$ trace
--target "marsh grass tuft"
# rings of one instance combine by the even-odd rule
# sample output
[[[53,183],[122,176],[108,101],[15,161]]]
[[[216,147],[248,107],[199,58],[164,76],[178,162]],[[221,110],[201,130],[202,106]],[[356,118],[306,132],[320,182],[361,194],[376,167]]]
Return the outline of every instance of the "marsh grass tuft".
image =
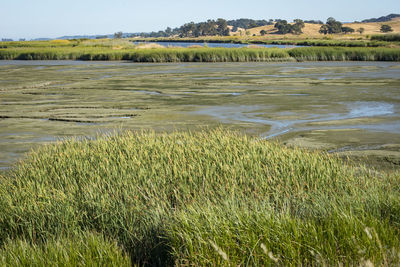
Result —
[[[298,265],[335,264],[356,265],[368,260],[375,264],[399,264],[400,238],[400,173],[371,172],[367,169],[345,165],[339,158],[326,154],[286,148],[277,143],[260,140],[233,132],[219,129],[192,133],[180,132],[169,134],[156,134],[152,132],[127,132],[119,135],[100,137],[96,140],[70,140],[35,150],[22,162],[0,180],[0,259],[4,262],[23,257],[23,251],[53,251],[57,254],[58,248],[54,240],[60,239],[82,244],[76,237],[90,233],[102,240],[116,240],[120,249],[110,246],[99,251],[124,262],[123,252],[128,253],[133,264],[170,265],[180,261],[195,265]],[[370,232],[371,238],[366,234],[366,228]],[[16,256],[9,257],[11,250]]]

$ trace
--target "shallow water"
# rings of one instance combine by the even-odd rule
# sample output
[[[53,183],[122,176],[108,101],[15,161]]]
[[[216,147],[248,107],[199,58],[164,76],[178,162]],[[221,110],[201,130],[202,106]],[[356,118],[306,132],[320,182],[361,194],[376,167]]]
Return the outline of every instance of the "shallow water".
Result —
[[[94,136],[100,133],[126,129],[152,129],[159,131],[198,129],[222,125],[264,138],[278,139],[293,145],[320,147],[329,151],[349,151],[360,147],[374,149],[390,144],[391,153],[398,150],[400,156],[400,64],[387,62],[316,62],[294,63],[193,63],[171,64],[143,64],[119,62],[52,61],[0,61],[0,170],[7,168],[32,148],[67,137]]]
[[[214,48],[241,48],[245,47],[254,46],[269,48],[275,47],[278,48],[288,48],[299,47],[301,46],[289,45],[277,45],[255,44],[246,44],[224,43],[210,43],[206,42],[202,43],[190,42],[150,42],[148,43],[152,43],[167,47],[183,47],[185,48],[193,46],[200,46]],[[133,44],[137,45],[144,44],[144,42],[136,42]]]
[[[234,123],[235,121],[248,122],[269,125],[271,126],[270,130],[261,135],[266,138],[272,138],[286,133],[290,131],[304,131],[320,129],[342,129],[347,128],[352,129],[356,128],[363,129],[378,129],[382,131],[393,133],[400,134],[400,117],[394,117],[399,127],[393,127],[393,123],[387,123],[379,125],[373,124],[369,126],[365,125],[348,126],[338,125],[326,127],[307,127],[301,126],[309,123],[318,122],[325,122],[352,119],[358,119],[371,117],[395,115],[395,104],[400,111],[400,103],[394,104],[390,104],[382,102],[358,102],[338,103],[345,112],[343,113],[334,113],[320,114],[314,113],[304,114],[294,119],[288,120],[280,117],[268,119],[260,118],[260,115],[268,114],[273,114],[277,106],[214,106],[200,109],[194,113],[211,116],[217,118],[222,121],[228,123]],[[305,95],[303,94],[288,94],[291,95]],[[271,110],[267,113],[263,110]],[[293,116],[295,113],[291,113]]]

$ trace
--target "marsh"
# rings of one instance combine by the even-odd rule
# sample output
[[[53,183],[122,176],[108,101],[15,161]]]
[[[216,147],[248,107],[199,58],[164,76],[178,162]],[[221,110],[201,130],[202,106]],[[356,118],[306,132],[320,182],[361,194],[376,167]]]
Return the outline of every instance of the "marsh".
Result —
[[[7,169],[33,147],[71,137],[94,137],[98,134],[124,130],[153,129],[160,132],[178,130],[195,130],[207,127],[211,128],[221,126],[265,138],[280,141],[289,146],[298,146],[310,149],[318,149],[357,159],[387,168],[396,168],[400,163],[400,64],[387,62],[301,62],[279,63],[205,63],[144,64],[120,62],[45,61],[0,61],[0,168]]]

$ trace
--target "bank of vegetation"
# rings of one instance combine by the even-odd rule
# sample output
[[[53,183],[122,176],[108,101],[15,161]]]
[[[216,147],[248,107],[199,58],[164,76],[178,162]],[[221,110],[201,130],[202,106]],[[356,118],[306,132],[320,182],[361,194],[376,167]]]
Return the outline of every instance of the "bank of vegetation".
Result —
[[[351,265],[370,264],[392,266],[400,264],[400,174],[371,171],[365,168],[346,165],[336,156],[283,147],[279,144],[217,129],[203,132],[162,134],[129,132],[116,136],[100,137],[96,140],[67,141],[43,147],[33,152],[11,171],[0,178],[0,264],[23,264],[52,265],[57,262],[72,266],[81,265],[125,265],[129,264],[154,265],[234,266],[255,265]]]
[[[400,46],[400,41],[395,40],[391,41],[388,39],[386,42],[384,37],[380,40],[379,38],[375,38],[370,40],[340,40],[327,38],[325,39],[292,39],[288,38],[278,39],[264,39],[261,37],[244,38],[232,37],[202,37],[200,38],[157,38],[135,39],[135,42],[149,42],[147,43],[156,42],[190,42],[202,44],[205,43],[224,43],[245,44],[252,45],[250,44],[275,45],[284,45],[307,46],[320,46],[324,47],[328,46],[333,47],[379,47]]]
[[[324,60],[328,61],[332,60],[339,61],[400,61],[400,48],[370,48],[358,47],[354,48],[350,47],[303,47],[287,49],[271,48],[168,48],[146,49],[134,49],[130,48],[116,49],[101,47],[31,47],[29,48],[23,47],[0,49],[0,59],[5,60],[125,60],[135,62],[243,62],[284,61],[319,61]]]
[[[395,42],[400,42],[400,34],[387,34],[383,35],[375,35],[371,36],[371,40],[378,41]]]

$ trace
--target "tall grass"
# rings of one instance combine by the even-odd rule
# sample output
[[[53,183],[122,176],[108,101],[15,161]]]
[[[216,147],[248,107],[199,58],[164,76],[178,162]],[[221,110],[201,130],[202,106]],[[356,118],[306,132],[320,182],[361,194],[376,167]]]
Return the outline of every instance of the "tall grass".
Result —
[[[352,47],[384,47],[389,44],[383,40],[376,39],[366,40],[335,40],[313,39],[300,39],[298,40],[294,39],[268,40],[257,38],[248,38],[226,37],[213,37],[211,38],[181,38],[177,39],[165,38],[155,38],[135,39],[136,41],[153,42],[187,42],[202,43],[206,42],[213,43],[226,43],[249,44],[255,44],[278,45],[288,45],[309,46],[313,46]]]
[[[400,61],[400,49],[380,48],[353,48],[331,47],[322,48],[318,47],[304,47],[300,48],[296,48],[288,50],[289,55],[299,61]]]
[[[371,36],[371,40],[383,41],[390,42],[400,42],[400,34],[386,34],[382,35],[375,35]]]
[[[0,59],[11,60],[15,59],[20,60],[113,60],[127,60],[135,62],[235,62],[258,61],[285,61],[292,60],[284,49],[235,49],[213,48],[178,48],[174,49],[170,48],[158,49],[130,49],[116,50],[100,48],[56,48],[52,49],[48,48],[31,48],[27,49],[23,48],[18,48],[14,49],[0,49]]]
[[[218,62],[285,61],[317,61],[324,60],[328,61],[332,60],[339,61],[347,60],[360,61],[400,61],[400,48],[355,48],[333,47],[305,47],[289,49],[267,48],[171,48],[149,49],[122,49],[116,50],[99,47],[89,47],[87,48],[77,47],[75,48],[18,48],[0,49],[0,59],[7,60],[111,60],[126,60],[136,62]]]
[[[22,240],[9,240],[0,251],[0,265],[3,266],[89,266],[127,266],[131,265],[130,259],[115,242],[105,240],[102,236],[91,233],[83,233],[82,236],[76,237],[50,239],[42,244],[35,244]]]
[[[344,165],[340,159],[330,155],[285,148],[278,144],[218,129],[211,131],[191,133],[155,134],[151,132],[139,133],[128,132],[118,136],[100,137],[96,140],[69,141],[44,147],[32,153],[6,176],[0,178],[0,231],[0,259],[10,251],[18,251],[13,244],[22,240],[34,248],[42,247],[58,238],[78,236],[83,233],[93,232],[110,240],[116,240],[123,251],[128,252],[133,263],[159,265],[187,264],[196,265],[299,265],[336,264],[355,265],[368,261],[378,264],[400,264],[400,173],[381,173]]]

